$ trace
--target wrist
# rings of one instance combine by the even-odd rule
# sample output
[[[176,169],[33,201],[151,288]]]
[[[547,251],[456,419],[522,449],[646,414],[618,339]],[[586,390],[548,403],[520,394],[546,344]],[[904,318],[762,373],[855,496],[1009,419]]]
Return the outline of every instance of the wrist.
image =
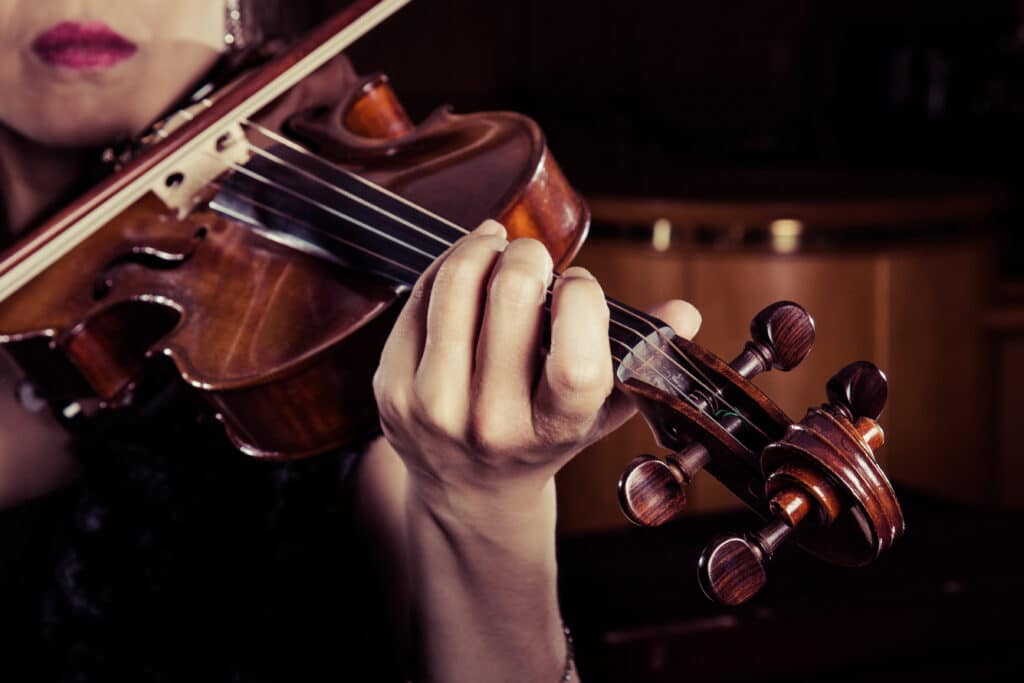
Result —
[[[411,477],[408,491],[410,511],[428,518],[454,540],[469,542],[476,541],[509,545],[544,542],[553,546],[556,519],[556,500],[554,478],[538,483],[511,484],[499,489],[494,488],[447,484]]]

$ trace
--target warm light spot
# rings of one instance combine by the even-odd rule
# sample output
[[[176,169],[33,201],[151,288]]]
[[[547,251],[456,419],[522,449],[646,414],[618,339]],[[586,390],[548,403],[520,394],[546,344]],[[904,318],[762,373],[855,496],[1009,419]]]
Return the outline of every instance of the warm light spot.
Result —
[[[804,225],[800,220],[786,219],[780,219],[771,222],[769,228],[771,236],[772,249],[778,253],[786,254],[795,252],[799,248],[800,238],[804,229]]]
[[[665,252],[671,247],[672,225],[669,219],[661,218],[654,221],[652,232],[652,245],[655,250],[659,252]]]

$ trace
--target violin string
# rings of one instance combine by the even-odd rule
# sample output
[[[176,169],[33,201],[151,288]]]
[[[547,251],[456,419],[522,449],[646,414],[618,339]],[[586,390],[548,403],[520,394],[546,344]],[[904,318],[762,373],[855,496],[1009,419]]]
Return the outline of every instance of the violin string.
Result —
[[[372,232],[408,249],[413,250],[433,260],[438,257],[421,250],[348,215],[267,178],[237,163],[229,162],[230,167],[255,180],[290,194],[298,199]],[[688,377],[707,391],[720,397],[722,402],[730,411],[763,435],[768,436],[757,425],[742,415],[740,411],[725,400],[720,389],[712,388],[713,382],[705,376],[703,381],[695,376],[675,359],[637,330],[612,318],[612,322],[636,336],[643,344],[652,346]],[[314,174],[310,174],[250,143],[249,149],[268,158],[272,162],[300,172],[306,176],[332,190],[340,192],[349,199],[355,196],[328,183]],[[666,339],[661,329],[645,318],[611,300],[606,300],[610,305],[647,324],[681,356],[695,371],[700,372],[699,367],[670,339]],[[308,150],[252,121],[245,121],[244,124],[255,128],[274,141],[278,140],[302,154],[321,161]],[[417,211],[424,211],[420,207],[357,175],[340,168],[332,166],[346,175],[362,183],[372,190],[388,194]],[[396,220],[430,236],[449,248],[452,244],[370,202],[360,201],[366,206],[389,218]],[[693,400],[674,382],[662,375],[672,389],[682,398],[699,410]],[[306,223],[313,231],[349,245],[348,241]],[[437,215],[437,218],[462,234],[469,234],[468,230]],[[363,248],[364,252],[382,258],[379,254]],[[156,131],[160,137],[166,137],[166,130]],[[182,112],[187,119],[194,118],[189,112]],[[241,193],[231,192],[234,196],[242,198]],[[204,151],[210,157],[221,158]],[[242,220],[251,226],[251,220]],[[296,220],[287,215],[286,220]]]
[[[346,214],[307,197],[301,193],[283,186],[261,174],[239,167],[242,173],[272,187],[286,192],[299,199],[344,219],[356,222],[360,227],[372,230],[377,234],[383,234],[397,244],[415,250],[416,248],[371,227],[365,223],[354,219]],[[639,342],[652,347],[664,356],[686,375],[698,383],[707,391],[721,395],[721,391],[716,391],[709,386],[710,380],[703,382],[695,377],[662,349],[648,339],[637,330],[613,318],[611,322],[626,330],[638,338]],[[671,380],[659,371],[658,373],[666,382],[669,388],[694,407],[700,410],[696,402],[681,389],[676,382]],[[321,183],[325,182],[317,176],[304,171],[274,155],[265,155],[271,162],[296,171],[302,170],[304,176]],[[349,241],[304,222],[304,226],[312,231],[351,245]],[[390,218],[394,215],[382,208],[364,201],[363,204]],[[743,416],[733,405],[726,406],[735,414]],[[246,197],[241,193],[232,191],[233,195],[241,199]],[[287,220],[292,220],[280,211],[273,211]],[[768,436],[755,425],[743,419],[765,436]],[[439,240],[444,246],[452,246],[448,241]],[[377,256],[373,251],[365,249],[361,251]],[[660,329],[656,328],[660,338],[665,339]],[[420,253],[433,259],[434,257],[417,249]],[[692,366],[692,361],[684,355],[684,359]],[[406,266],[405,269],[415,273],[415,269]],[[252,147],[253,152],[259,153],[259,148]],[[265,206],[258,202],[250,201],[250,203]],[[351,193],[344,193],[344,196],[349,197]],[[243,216],[243,222],[250,223]],[[711,413],[706,410],[701,412]],[[635,316],[642,320],[641,316]],[[722,403],[728,403],[722,399]],[[335,188],[328,184],[331,189]]]
[[[258,155],[298,173],[331,191],[358,202],[439,242],[447,248],[451,243],[401,217],[338,187],[250,142],[249,149]],[[692,372],[680,367],[683,372],[709,392],[725,402],[721,389],[682,351],[671,337],[667,337],[662,329],[646,318],[608,298],[608,305],[651,327],[661,340],[668,343],[677,354],[692,368]],[[336,169],[346,176],[362,184],[372,191],[384,194],[418,212],[429,216],[463,235],[468,234],[469,230],[402,197],[356,174],[332,165]],[[300,144],[250,119],[244,119],[239,125],[251,128],[267,138],[304,156],[322,163],[322,159]],[[613,319],[614,323],[633,334],[643,343],[651,344],[660,349],[637,330]],[[663,354],[678,367],[678,363],[661,350]],[[213,104],[207,98],[203,103],[208,107]],[[190,112],[183,112],[186,118],[193,118]],[[735,413],[740,414],[733,406],[727,405]],[[693,376],[694,372],[700,375],[700,379]],[[292,190],[294,196],[300,196]]]
[[[713,419],[714,418],[707,410],[703,409],[690,397],[679,389],[674,380],[664,374],[655,366],[651,366],[654,371],[663,379],[667,386],[698,412],[706,414]],[[624,342],[618,339],[612,338],[609,339],[623,347],[626,351],[626,357],[634,353],[634,349]],[[723,431],[731,437],[731,439],[744,448],[747,446],[741,442],[737,436],[727,429],[723,427]],[[612,355],[617,359],[620,365],[624,364],[624,359]],[[740,416],[740,420],[745,420]]]
[[[439,243],[446,249],[452,245],[452,243],[430,231],[421,227],[395,213],[386,211],[370,202],[356,195],[328,182],[312,173],[281,158],[266,150],[250,143],[249,149],[258,155],[276,164],[305,177],[331,191],[380,213],[395,221],[420,233]],[[462,234],[468,234],[467,230],[461,229]],[[350,173],[348,177],[359,177]]]
[[[667,342],[680,357],[699,375],[703,381],[697,380],[706,391],[715,395],[724,402],[725,398],[721,390],[678,345],[650,320],[613,300],[607,299],[610,306],[650,327],[653,332],[657,333],[661,340]],[[380,192],[404,204],[415,211],[426,214],[458,232],[468,234],[469,230],[402,197],[346,169],[334,166],[339,171],[348,177],[362,184],[372,191]],[[246,119],[240,123],[255,130],[267,138],[296,152],[319,162],[324,161],[306,148],[292,140],[250,119]],[[283,165],[293,171],[301,174],[329,190],[339,192],[347,197],[357,197],[329,183],[322,178],[290,163],[256,145],[250,144],[249,148],[258,155]],[[423,233],[432,234],[370,202],[360,200],[362,204]],[[637,330],[614,320],[621,327],[634,334],[643,342],[647,342],[647,338]],[[684,370],[693,379],[697,379],[691,373]],[[438,240],[450,246],[444,239]],[[731,405],[727,407],[738,413]]]
[[[693,372],[680,368],[707,391],[726,404],[724,396],[721,390],[675,342],[671,337],[667,337],[663,330],[650,320],[619,304],[612,299],[607,299],[610,306],[650,327],[662,341],[667,342],[680,357],[689,365]],[[414,203],[346,169],[334,167],[348,177],[354,179],[373,191],[382,192],[408,206],[413,210],[425,213],[458,232],[468,234],[468,230],[449,220],[425,210]],[[290,163],[256,145],[250,144],[250,148],[254,153],[304,176],[332,191],[338,192],[349,198],[356,196],[329,183],[322,178]],[[271,140],[289,148],[301,155],[312,158],[318,161],[323,161],[305,147],[270,129],[252,120],[243,120],[240,125],[250,127]],[[428,232],[370,202],[361,201],[362,204],[421,232]],[[613,323],[637,336],[641,342],[655,345],[636,329],[613,319]],[[727,404],[730,410],[739,414],[735,407]],[[699,380],[692,375],[695,373],[701,376]]]
[[[219,190],[259,209],[276,215],[292,224],[296,224],[313,232],[322,232],[321,230],[305,221],[284,213],[277,209],[219,183],[209,183]],[[408,265],[395,260],[337,235],[327,233],[327,237],[360,251],[372,257],[385,261],[391,265],[406,270],[415,277],[419,276],[420,272]],[[226,213],[232,218],[249,225],[256,230],[263,227],[244,214],[233,211],[227,207],[220,207],[216,211]]]
[[[311,230],[316,230],[315,226],[299,219],[294,218],[275,208],[218,183],[211,183],[221,191],[231,195],[240,200]],[[366,248],[337,236],[331,236],[346,245],[357,249],[377,258],[383,259],[396,266],[404,269],[417,278],[421,274],[408,265],[395,261]],[[686,399],[688,398],[674,380],[667,376],[657,367],[651,367],[672,391]],[[225,207],[223,210],[231,217],[255,228],[261,227],[249,217]],[[627,357],[634,349],[624,342],[614,337],[609,337],[610,341],[616,343],[625,349]],[[622,365],[625,358],[612,354],[613,359]],[[550,304],[546,303],[545,307],[550,309]]]
[[[285,186],[243,166],[234,163],[235,170],[259,182],[286,193],[312,206],[358,226],[363,229],[417,253],[433,261],[437,256],[421,249],[386,232],[370,225],[352,216],[304,195],[296,190]],[[315,230],[321,234],[330,234],[321,229]],[[445,243],[449,248],[451,243]]]
[[[654,343],[634,328],[612,317],[611,322],[635,336],[639,342],[652,347],[666,358],[682,372],[708,392],[717,395],[720,401],[742,420],[747,423],[767,438],[766,434],[755,424],[744,418],[738,409],[727,402],[722,395],[720,390],[712,387],[713,383],[705,376],[700,380],[668,354],[659,345]],[[266,158],[272,163],[285,167],[333,191],[337,191],[347,198],[355,196],[328,183],[317,175],[308,172],[254,145],[250,145],[251,151]],[[358,223],[360,227],[369,228],[365,223],[357,221],[342,212],[311,199],[260,174],[245,169],[243,173],[259,181],[285,191],[299,199],[323,209],[339,217]],[[695,401],[690,397],[675,382],[658,372],[672,390],[695,408],[700,410]],[[649,321],[627,309],[619,306],[619,310],[630,313],[633,317],[648,323],[657,333],[662,340],[666,338],[662,330]],[[397,218],[394,214],[370,202],[361,201],[362,204],[389,218]],[[684,361],[703,376],[699,369],[687,355],[683,354],[676,344],[670,340],[671,345],[679,352]],[[333,234],[306,223],[306,227],[313,231],[333,239]],[[400,240],[387,235],[391,241],[411,249],[417,249]],[[346,175],[357,178],[371,189],[377,188],[370,182],[346,172]],[[416,228],[418,232],[427,232],[409,222],[402,220],[403,224]],[[447,221],[463,234],[468,234],[467,230]],[[449,248],[453,244],[442,239],[437,239],[443,245]],[[276,210],[275,213],[287,219],[291,218]],[[313,156],[298,146],[294,146],[305,154]],[[242,193],[232,192],[236,197],[243,198]],[[402,199],[413,208],[418,207]],[[367,253],[374,253],[370,250],[362,249]],[[381,232],[371,228],[377,235]],[[406,266],[406,270],[415,271]],[[422,254],[427,255],[421,250],[417,250]],[[342,239],[343,244],[349,242]]]
[[[219,190],[239,200],[280,217],[299,224],[304,227],[312,230],[316,228],[305,221],[293,217],[279,210],[255,200],[219,183],[210,183],[217,186]],[[386,257],[371,250],[339,237],[335,236],[337,240],[350,247],[366,253],[372,256],[386,260],[393,265],[407,270],[415,276],[420,274],[415,268]],[[680,395],[685,395],[676,382],[654,366],[654,372],[663,379],[668,387]],[[225,209],[230,217],[257,228],[262,226],[247,215]],[[609,340],[623,347],[628,355],[633,351],[632,347],[620,339],[609,336]],[[623,356],[617,356],[612,353],[612,359],[622,365],[625,361]],[[546,307],[550,308],[550,304],[546,303]]]
[[[304,221],[292,217],[279,210],[217,183],[210,183],[222,191],[240,200],[311,230],[317,230],[314,226]],[[419,274],[414,268],[388,258],[338,236],[333,237],[350,247],[355,248],[377,258],[383,259],[394,265],[406,270],[418,278]],[[699,410],[698,406],[691,401],[673,379],[667,376],[655,366],[651,367],[665,383],[668,388],[689,402],[692,407]],[[249,217],[225,207],[223,209],[230,217],[256,228],[261,227]],[[613,342],[624,348],[627,356],[633,352],[633,348],[619,339],[609,336],[609,341]],[[623,357],[612,354],[612,359],[621,365],[625,362]],[[730,433],[733,439],[740,443],[738,439]],[[544,306],[550,310],[550,303]]]
[[[469,234],[470,230],[405,198],[378,184],[374,183],[363,177],[339,166],[331,164],[334,168],[349,178],[363,185],[370,190],[386,196],[406,206],[416,212],[427,216],[464,235]],[[301,155],[320,162],[325,161],[305,147],[286,137],[250,119],[241,120],[240,125],[250,127],[271,140],[289,148]],[[250,149],[266,152],[257,146],[250,143]],[[381,211],[381,207],[371,204],[370,208]],[[323,182],[319,177],[314,179]]]
[[[223,184],[212,183],[223,193],[231,195],[239,200],[273,214],[289,222],[361,251],[373,257],[378,258],[407,271],[415,278],[422,274],[414,268],[389,258],[375,251],[364,247],[333,233],[325,231],[307,222],[294,217]],[[671,378],[667,376],[655,366],[650,366],[671,391],[700,412],[710,413],[702,408]],[[630,332],[643,342],[652,346],[685,373],[685,369],[677,363],[655,344],[648,341],[636,330],[612,318],[611,322]],[[262,227],[249,217],[222,206],[218,210],[223,211],[231,217],[255,228]],[[610,340],[625,348],[628,356],[635,349],[621,340],[610,336]],[[392,240],[401,246],[411,247],[400,240]],[[266,179],[260,174],[251,174],[258,180]],[[616,358],[621,366],[625,361],[621,358]],[[734,414],[740,415],[736,409],[730,406]],[[550,310],[550,304],[546,302],[544,306]],[[739,443],[738,439],[730,433],[731,437]],[[295,195],[304,199],[299,193]]]

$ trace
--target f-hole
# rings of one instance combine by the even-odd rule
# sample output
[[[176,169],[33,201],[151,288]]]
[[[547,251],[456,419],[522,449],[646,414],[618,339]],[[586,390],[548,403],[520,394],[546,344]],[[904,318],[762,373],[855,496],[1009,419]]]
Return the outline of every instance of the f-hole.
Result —
[[[204,225],[197,228],[189,239],[167,244],[142,244],[134,245],[127,251],[111,259],[104,268],[101,274],[94,280],[92,296],[97,302],[109,294],[113,286],[111,271],[125,264],[135,264],[155,270],[169,270],[178,267],[190,259],[202,241],[207,237],[208,227]]]

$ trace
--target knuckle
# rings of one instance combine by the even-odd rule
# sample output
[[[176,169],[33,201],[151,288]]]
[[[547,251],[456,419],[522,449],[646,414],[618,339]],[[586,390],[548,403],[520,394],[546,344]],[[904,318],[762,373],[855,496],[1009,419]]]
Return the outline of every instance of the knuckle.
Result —
[[[443,284],[462,285],[478,282],[487,271],[494,256],[502,250],[506,243],[503,239],[495,235],[471,235],[445,258],[441,264],[435,277],[435,283],[439,281]]]
[[[550,269],[552,262],[550,254],[548,250],[541,241],[532,238],[524,237],[513,240],[506,251],[510,255],[528,260],[541,266],[544,266]]]
[[[510,433],[507,420],[503,419],[494,410],[480,410],[473,413],[469,437],[472,445],[481,454],[494,454],[503,452],[508,446],[510,441]]]
[[[421,383],[416,383],[414,387],[413,407],[410,416],[416,423],[419,428],[430,434],[446,438],[453,438],[458,434],[460,421],[458,412],[450,398],[441,391],[425,386]]]
[[[583,299],[595,311],[601,310],[606,317],[609,313],[607,301],[600,283],[595,279],[570,275],[571,269],[562,276],[560,291],[562,297],[570,296],[576,299]]]
[[[388,378],[382,367],[378,366],[373,375],[372,380],[372,388],[376,398],[380,398],[385,394],[388,383]]]
[[[471,250],[461,249],[452,253],[440,266],[435,277],[435,288],[450,288],[455,289],[472,282],[480,277],[481,268],[478,257]]]
[[[494,219],[487,219],[482,222],[472,234],[491,235],[498,235],[502,236],[507,234],[507,227],[500,222]]]
[[[405,392],[393,386],[384,378],[379,370],[375,375],[373,381],[374,396],[376,401],[378,411],[382,419],[392,423],[401,419],[408,413],[408,398]]]
[[[602,363],[585,362],[574,357],[568,358],[559,358],[549,357],[550,361],[547,366],[546,371],[548,382],[557,392],[569,394],[581,401],[591,398],[597,401],[603,401],[611,391],[613,382],[611,374],[610,364],[606,365]]]
[[[386,398],[391,392],[391,379],[389,374],[384,370],[383,366],[379,366],[374,373],[372,379],[372,386],[375,397],[379,402]]]
[[[541,274],[527,264],[515,261],[506,263],[494,273],[489,290],[489,297],[518,307],[539,306],[544,289],[544,284]]]

